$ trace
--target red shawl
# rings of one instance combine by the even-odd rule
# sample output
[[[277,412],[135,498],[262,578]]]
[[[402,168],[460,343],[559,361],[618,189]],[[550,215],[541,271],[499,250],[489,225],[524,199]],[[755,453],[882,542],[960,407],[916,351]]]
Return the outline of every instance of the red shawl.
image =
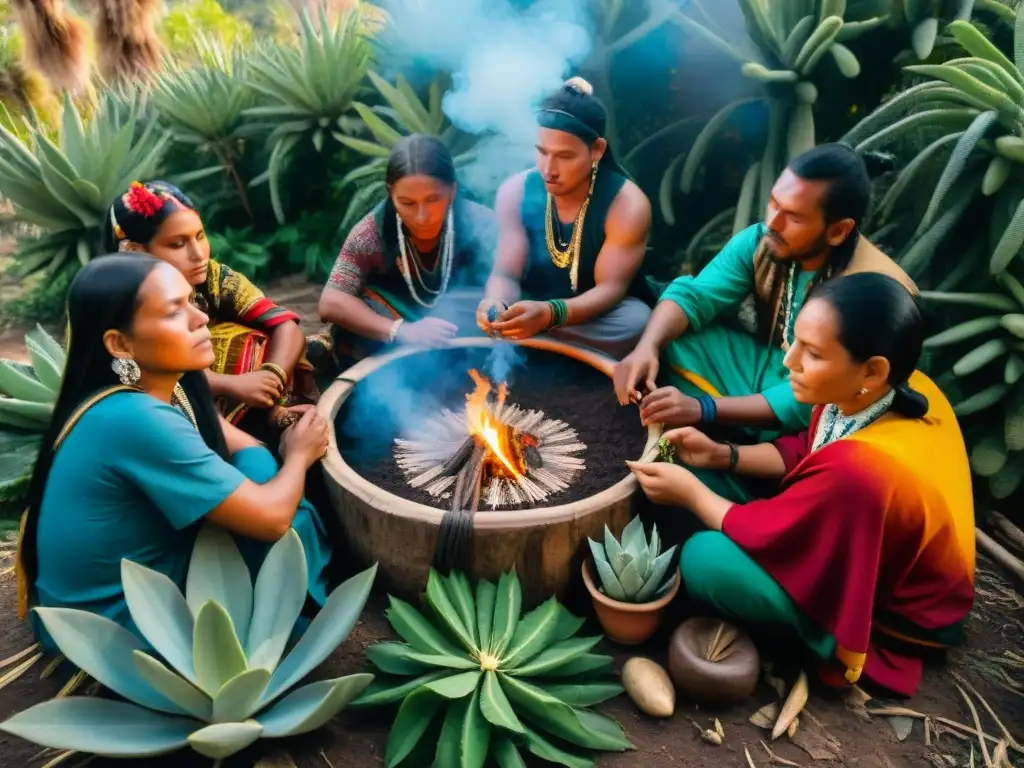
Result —
[[[973,604],[975,562],[974,517],[969,466],[962,436],[949,402],[927,377],[915,372],[910,384],[930,400],[926,418],[915,421],[890,413],[855,434],[812,453],[810,447],[822,408],[816,408],[808,431],[775,442],[788,468],[778,496],[731,507],[725,518],[722,530],[767,571],[814,622],[836,637],[836,657],[847,666],[846,680],[856,683],[862,672],[870,679],[900,694],[911,695],[918,686],[923,665],[919,657],[872,642],[881,634],[905,643],[942,648],[960,642],[964,621]]]

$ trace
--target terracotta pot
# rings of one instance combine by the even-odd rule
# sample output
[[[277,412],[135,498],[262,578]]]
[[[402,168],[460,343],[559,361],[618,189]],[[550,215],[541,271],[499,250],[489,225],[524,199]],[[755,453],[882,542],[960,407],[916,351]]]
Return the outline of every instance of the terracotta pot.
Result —
[[[636,645],[642,643],[651,637],[663,621],[665,609],[678,592],[681,581],[678,566],[675,570],[673,583],[668,592],[656,601],[644,603],[633,603],[617,601],[602,593],[594,576],[592,561],[587,558],[582,569],[584,582],[592,598],[597,617],[608,639],[622,645]]]

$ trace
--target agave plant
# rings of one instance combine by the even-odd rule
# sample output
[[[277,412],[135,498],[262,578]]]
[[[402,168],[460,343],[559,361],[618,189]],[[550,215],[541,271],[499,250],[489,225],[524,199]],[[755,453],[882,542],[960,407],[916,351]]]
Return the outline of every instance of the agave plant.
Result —
[[[205,167],[175,175],[173,181],[183,184],[223,173],[234,186],[241,205],[252,220],[253,214],[246,188],[239,174],[237,166],[244,147],[242,113],[254,103],[254,92],[248,87],[245,61],[237,51],[232,53],[210,46],[210,63],[185,69],[172,63],[157,77],[151,96],[161,121],[171,129],[174,142],[192,146],[200,157],[212,158],[215,162]]]
[[[970,19],[976,0],[904,0],[900,2],[892,2],[892,8],[890,12],[891,23],[905,25],[910,33],[910,43],[913,54],[919,60],[926,60],[931,56],[938,40],[940,31],[949,21]]]
[[[1024,371],[1024,286],[1013,276],[1005,272],[996,278],[1006,292],[969,293],[921,292],[922,299],[945,306],[968,306],[985,310],[985,314],[957,324],[927,339],[925,345],[927,349],[938,350],[971,343],[974,347],[952,365],[951,374],[960,379],[975,377],[991,383],[955,405],[954,410],[961,418],[999,407],[1004,410],[1003,427],[997,431],[988,431],[971,449],[971,464],[976,474],[987,479],[990,492],[997,499],[1006,498],[1018,489],[1024,476]]]
[[[249,84],[264,97],[267,104],[249,108],[243,114],[269,134],[270,154],[268,170],[252,181],[252,186],[269,180],[271,202],[278,221],[285,224],[285,215],[280,193],[282,169],[289,155],[301,140],[309,138],[318,152],[323,150],[326,139],[338,130],[347,134],[353,121],[347,114],[366,72],[370,55],[369,44],[364,35],[364,18],[357,9],[342,13],[333,24],[329,21],[326,7],[322,2],[319,11],[319,24],[315,26],[307,8],[301,13],[302,35],[297,47],[273,46],[262,48],[250,62]]]
[[[908,66],[906,71],[929,79],[891,98],[843,138],[861,151],[898,143],[899,139],[924,132],[928,137],[926,145],[906,165],[879,205],[875,223],[883,228],[910,225],[908,244],[898,257],[902,266],[912,275],[919,275],[974,201],[991,197],[993,214],[988,233],[989,270],[993,275],[1004,271],[1024,244],[1024,174],[1021,170],[1024,153],[1024,55],[1024,6],[1017,10],[1016,62],[1010,60],[970,22],[959,20],[949,24],[949,31],[969,55],[943,64]],[[922,198],[922,185],[931,192]],[[925,205],[914,205],[919,198]]]
[[[665,552],[661,552],[661,544],[656,525],[652,530],[650,542],[646,538],[642,520],[635,516],[623,531],[620,544],[606,525],[603,544],[588,539],[594,562],[603,590],[610,598],[624,602],[643,603],[656,599],[671,583],[676,573],[674,556],[678,545],[674,545]]]
[[[0,428],[9,427],[36,432],[44,431],[51,421],[53,409],[60,387],[66,356],[60,344],[38,324],[35,329],[26,333],[25,342],[32,364],[26,365],[12,360],[0,359]]]
[[[788,160],[813,147],[816,139],[814,107],[819,92],[812,79],[820,66],[836,66],[845,77],[856,78],[862,69],[856,55],[844,44],[881,25],[885,18],[845,23],[846,0],[790,0],[783,2],[764,0],[738,0],[745,17],[749,44],[740,47],[726,41],[724,31],[714,29],[710,17],[703,23],[695,18],[696,11],[679,12],[673,20],[741,63],[743,75],[764,84],[768,104],[768,123],[767,139],[761,159],[750,166],[745,175],[733,217],[733,231],[737,232],[752,223],[764,208],[773,185]],[[692,192],[708,152],[714,140],[737,110],[763,99],[744,99],[728,104],[712,117],[699,134],[689,152],[674,159],[667,168],[660,187],[659,203],[666,221],[674,221],[673,198],[677,175],[681,191],[685,194]]]
[[[337,230],[342,236],[386,195],[385,175],[386,159],[395,143],[404,135],[418,133],[439,137],[455,154],[454,161],[458,167],[473,158],[472,150],[457,152],[465,145],[464,138],[455,127],[448,124],[442,109],[445,87],[439,77],[431,83],[426,105],[420,98],[404,76],[399,75],[393,85],[373,71],[368,71],[368,77],[384,105],[372,107],[356,100],[352,105],[361,119],[364,132],[373,140],[336,133],[335,138],[343,145],[371,159],[363,165],[355,168],[343,177],[336,186],[340,189],[353,185],[359,185]]]
[[[32,141],[27,145],[0,124],[0,194],[10,199],[19,218],[41,228],[44,234],[37,239],[19,243],[17,256],[19,271],[26,274],[45,268],[50,276],[65,268],[87,263],[95,253],[96,233],[115,195],[124,191],[132,180],[153,175],[158,167],[170,137],[153,122],[140,126],[137,98],[130,101],[127,113],[120,98],[113,93],[104,93],[101,103],[87,125],[83,124],[82,114],[66,94],[57,142],[50,140],[41,126],[27,125]]]
[[[315,682],[288,692],[346,638],[364,608],[376,571],[376,564],[340,585],[288,654],[284,655],[308,592],[306,563],[301,540],[293,530],[272,546],[253,585],[249,571],[230,535],[216,526],[204,525],[199,533],[189,567],[184,596],[170,578],[123,559],[122,583],[131,617],[152,650],[130,631],[103,616],[66,607],[34,609],[66,659],[129,702],[87,697],[58,698],[39,704],[0,723],[0,730],[48,747],[116,757],[146,757],[169,753],[188,746],[206,757],[222,760],[262,738],[281,738],[318,729],[364,690],[374,676],[362,674]]]
[[[574,638],[583,623],[552,598],[521,618],[521,589],[515,571],[501,575],[497,584],[481,579],[473,591],[465,574],[454,572],[446,578],[431,570],[425,596],[432,613],[429,618],[411,606],[391,596],[387,616],[392,626],[405,642],[384,642],[366,648],[370,661],[389,677],[378,678],[354,703],[353,707],[374,707],[402,702],[388,738],[385,761],[388,768],[401,764],[481,768],[490,758],[501,767],[522,766],[525,753],[565,766],[593,766],[586,750],[622,751],[632,747],[616,722],[588,708],[619,694],[623,688],[612,678],[601,678],[611,672],[611,657],[589,653],[601,637]],[[438,719],[441,723],[433,761],[429,758],[435,741],[423,736]]]

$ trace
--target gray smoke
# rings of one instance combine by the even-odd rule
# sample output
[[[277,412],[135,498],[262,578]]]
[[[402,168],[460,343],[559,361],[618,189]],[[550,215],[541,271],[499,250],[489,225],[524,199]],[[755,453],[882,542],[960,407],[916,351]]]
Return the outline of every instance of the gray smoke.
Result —
[[[376,68],[389,80],[398,74],[450,74],[452,85],[441,106],[454,127],[477,138],[473,160],[459,169],[459,183],[480,199],[490,202],[501,183],[510,176],[532,166],[536,131],[535,110],[541,98],[559,87],[592,50],[585,0],[539,0],[523,10],[512,0],[376,0],[392,20],[377,42],[381,50]],[[381,456],[388,453],[391,435],[404,432],[442,407],[458,403],[449,396],[471,384],[466,369],[445,354],[418,354],[383,369],[355,388],[344,408],[339,430],[351,451]],[[518,346],[500,341],[482,365],[482,372],[496,383],[510,383],[515,369],[525,365],[525,354]],[[454,320],[455,309],[443,300],[431,315]],[[481,264],[484,280],[491,266]],[[473,333],[473,328],[462,327],[461,334]]]
[[[460,169],[460,182],[477,195],[489,200],[504,179],[532,164],[536,125],[533,112],[542,96],[558,88],[591,51],[591,34],[584,0],[539,0],[523,11],[510,0],[380,0],[380,4],[393,20],[384,38],[389,66],[397,71],[415,69],[451,73],[452,87],[441,104],[450,122],[462,131],[479,137],[474,161]]]

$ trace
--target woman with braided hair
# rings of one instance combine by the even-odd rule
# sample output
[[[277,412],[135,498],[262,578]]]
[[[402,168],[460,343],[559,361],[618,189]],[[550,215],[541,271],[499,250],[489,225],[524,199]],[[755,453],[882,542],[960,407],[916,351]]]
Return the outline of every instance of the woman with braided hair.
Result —
[[[474,312],[489,269],[496,231],[493,211],[460,195],[453,158],[440,139],[415,133],[396,142],[385,167],[388,196],[350,230],[319,301],[319,315],[329,328],[310,341],[309,350],[318,367],[342,368],[390,344],[442,345],[462,329],[475,330]]]
[[[146,252],[176,267],[193,287],[192,304],[209,316],[216,360],[206,375],[220,410],[232,424],[243,426],[247,431],[261,431],[263,426],[250,420],[264,410],[271,426],[282,428],[292,423],[319,398],[310,366],[304,359],[305,340],[296,314],[275,304],[244,276],[211,258],[211,251],[203,223],[192,201],[178,188],[164,181],[133,182],[128,190],[113,201],[103,232],[104,250]]]

